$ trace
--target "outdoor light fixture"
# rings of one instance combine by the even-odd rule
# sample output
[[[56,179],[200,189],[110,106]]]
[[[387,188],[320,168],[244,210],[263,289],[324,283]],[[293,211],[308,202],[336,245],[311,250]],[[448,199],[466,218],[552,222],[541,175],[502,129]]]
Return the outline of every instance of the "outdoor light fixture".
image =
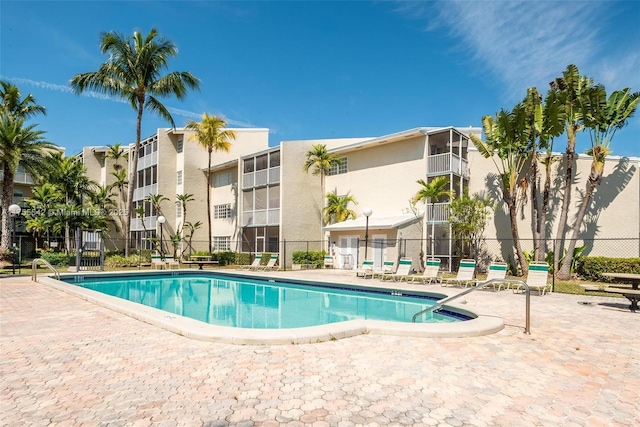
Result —
[[[16,245],[15,241],[16,225],[16,218],[21,212],[21,208],[18,204],[13,204],[9,206],[8,211],[12,219],[11,235],[12,249],[12,273],[15,274],[15,259],[16,253],[15,255]]]
[[[365,208],[363,211],[363,215],[364,215],[366,219],[365,236],[365,249],[364,258],[366,261],[367,257],[368,239],[368,228],[369,218],[372,214],[372,209],[370,208]]]
[[[160,215],[159,217],[158,215],[157,221],[160,225],[160,256],[164,261],[163,244],[163,225],[166,221],[166,219],[164,216]]]

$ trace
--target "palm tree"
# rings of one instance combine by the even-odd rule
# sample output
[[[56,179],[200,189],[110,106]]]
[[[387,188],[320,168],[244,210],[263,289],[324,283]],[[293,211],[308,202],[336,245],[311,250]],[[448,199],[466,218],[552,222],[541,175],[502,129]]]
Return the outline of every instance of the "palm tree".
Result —
[[[523,252],[520,241],[517,220],[517,208],[518,196],[521,191],[525,176],[528,172],[526,166],[531,157],[531,148],[530,143],[532,130],[527,119],[527,111],[521,103],[515,106],[511,112],[503,110],[496,114],[495,120],[492,116],[486,116],[482,118],[483,130],[487,141],[483,141],[475,135],[469,135],[482,156],[493,159],[501,181],[503,200],[508,207],[513,241],[518,261],[522,274],[526,274],[528,270],[528,264]],[[497,154],[499,162],[495,160]]]
[[[106,157],[114,161],[113,168],[116,172],[120,170],[124,167],[118,163],[122,160],[128,160],[128,152],[123,148],[122,148],[120,143],[117,143],[113,145],[107,145],[108,149],[107,154],[106,152]]]
[[[46,150],[56,146],[43,138],[44,131],[36,130],[36,125],[26,125],[26,120],[38,114],[46,114],[46,109],[37,103],[33,95],[29,94],[22,98],[18,87],[3,80],[0,84],[0,94],[1,98],[0,109],[0,162],[2,166],[3,182],[2,202],[1,206],[2,212],[0,228],[1,237],[0,244],[0,251],[7,251],[11,245],[10,238],[8,207],[13,203],[14,178],[18,165],[22,165],[31,176],[37,176],[38,166],[46,155]]]
[[[199,80],[189,72],[172,72],[164,76],[160,74],[168,67],[169,58],[177,56],[177,47],[171,42],[159,36],[158,30],[152,28],[146,38],[136,30],[131,37],[114,32],[101,33],[100,52],[108,55],[108,59],[97,71],[80,74],[73,77],[69,83],[78,95],[88,89],[126,100],[137,113],[135,146],[131,153],[132,158],[127,199],[127,212],[133,212],[133,195],[136,184],[143,112],[148,110],[167,120],[175,129],[175,123],[169,111],[157,97],[173,96],[180,100],[186,96],[188,89],[199,89]],[[129,255],[131,215],[127,214],[125,224],[125,256]]]
[[[354,196],[350,195],[348,191],[347,195],[341,196],[337,195],[337,190],[326,194],[327,203],[323,210],[323,218],[326,224],[331,224],[344,221],[350,219],[355,219],[357,215],[354,211],[348,208],[348,203],[358,204]]]
[[[605,88],[599,85],[585,95],[588,99],[583,100],[584,123],[591,135],[591,147],[586,153],[592,156],[591,172],[588,177],[587,188],[577,213],[572,237],[568,242],[566,255],[558,272],[558,279],[566,280],[570,278],[574,251],[586,211],[589,206],[596,187],[602,179],[606,156],[611,154],[610,144],[616,132],[627,124],[628,119],[632,116],[640,103],[640,92],[632,93],[629,88],[613,92],[607,100]]]
[[[431,257],[434,258],[435,252],[435,204],[446,198],[452,198],[454,193],[449,187],[449,181],[447,177],[441,176],[433,178],[429,183],[422,179],[416,181],[421,187],[412,199],[412,204],[431,202]]]
[[[334,166],[338,166],[342,163],[342,159],[328,152],[326,145],[322,144],[315,144],[306,154],[306,160],[303,166],[303,172],[308,173],[311,169],[312,175],[320,175],[321,193],[322,199],[324,202],[325,192],[325,177],[331,170]],[[321,218],[321,234],[320,242],[324,240],[322,217]]]
[[[50,211],[64,199],[61,192],[57,186],[51,183],[45,183],[40,186],[32,188],[32,195],[28,200],[29,205],[33,211],[37,211],[40,215],[32,215],[33,219],[42,218],[44,219],[38,222],[38,226],[43,224],[46,225],[45,231],[47,235],[47,247],[50,247],[50,232],[51,228]]]
[[[593,80],[581,75],[576,65],[570,64],[560,77],[551,82],[551,90],[558,92],[555,101],[560,105],[558,110],[562,116],[562,120],[567,136],[567,143],[565,161],[564,189],[562,206],[559,218],[554,255],[554,271],[557,271],[560,255],[563,252],[568,218],[568,213],[571,202],[571,198],[573,179],[573,170],[575,157],[576,135],[583,127],[583,119],[582,102],[585,92],[593,86]]]
[[[176,204],[182,207],[182,219],[183,229],[186,222],[187,206],[187,202],[194,201],[195,199],[193,194],[176,194]]]
[[[210,189],[210,174],[212,158],[212,153],[220,151],[229,152],[231,147],[231,140],[235,139],[236,135],[234,131],[230,129],[226,129],[226,119],[222,116],[210,116],[205,112],[200,123],[190,120],[184,128],[196,132],[188,138],[194,140],[208,152],[208,163],[206,188],[207,198],[208,231],[209,249],[210,254],[212,251],[212,231]]]

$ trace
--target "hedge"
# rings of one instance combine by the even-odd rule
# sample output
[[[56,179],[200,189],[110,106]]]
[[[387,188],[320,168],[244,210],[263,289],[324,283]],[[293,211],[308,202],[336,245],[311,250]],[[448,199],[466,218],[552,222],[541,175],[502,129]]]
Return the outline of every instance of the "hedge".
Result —
[[[318,268],[322,268],[324,264],[324,257],[326,253],[325,251],[294,251],[292,255],[292,259],[294,264],[299,264],[314,265]]]
[[[576,272],[582,279],[587,280],[603,282],[607,282],[612,280],[601,276],[601,273],[607,272],[630,273],[640,274],[640,258],[620,258],[598,257],[586,257],[579,259],[576,265]]]

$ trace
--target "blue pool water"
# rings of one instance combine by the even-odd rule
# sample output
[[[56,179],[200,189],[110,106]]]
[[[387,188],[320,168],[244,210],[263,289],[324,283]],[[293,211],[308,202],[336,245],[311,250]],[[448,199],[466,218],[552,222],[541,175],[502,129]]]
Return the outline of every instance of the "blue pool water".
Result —
[[[370,292],[341,288],[334,285],[320,286],[316,284],[279,283],[272,280],[258,280],[251,278],[221,275],[176,275],[164,276],[95,277],[69,278],[64,280],[79,286],[197,320],[216,325],[244,328],[267,329],[277,329],[306,327],[356,319],[371,319],[402,322],[411,322],[413,315],[433,304],[437,300],[421,296],[396,295],[389,291],[374,291]],[[425,315],[419,322],[453,322],[469,319],[461,314],[446,311]]]

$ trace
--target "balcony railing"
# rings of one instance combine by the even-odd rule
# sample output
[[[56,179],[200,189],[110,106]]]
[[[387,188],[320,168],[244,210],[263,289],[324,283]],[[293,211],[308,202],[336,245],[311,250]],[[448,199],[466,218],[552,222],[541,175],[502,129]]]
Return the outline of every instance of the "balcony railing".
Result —
[[[242,188],[245,189],[256,187],[264,186],[268,184],[275,184],[279,183],[280,177],[280,167],[275,167],[273,168],[265,169],[253,172],[243,174]]]
[[[147,155],[138,159],[137,170],[139,171],[149,167],[157,164],[158,160],[158,152],[156,151],[149,154]]]
[[[25,172],[16,172],[14,175],[14,181],[12,181],[16,184],[34,184],[34,181],[30,175]],[[0,171],[0,182],[4,182],[4,173]]]
[[[435,222],[438,223],[443,222],[447,222],[449,217],[449,207],[450,203],[436,203],[434,206],[429,203],[426,204],[425,209],[426,219],[427,223]],[[431,211],[433,206],[433,212]]]
[[[268,210],[246,211],[242,213],[242,226],[263,225],[278,225],[280,217],[280,209],[272,209]]]
[[[144,217],[144,228],[142,224],[143,218],[131,218],[131,231],[144,231],[146,226],[146,230],[156,230],[157,222],[157,216],[152,216],[148,217]]]
[[[466,177],[468,174],[468,161],[456,155],[447,153],[428,156],[428,170],[427,175],[431,176],[449,173],[454,173]]]
[[[158,189],[158,185],[157,184],[154,184],[142,187],[141,187],[134,190],[134,195],[133,199],[134,201],[143,200],[150,194],[157,194]]]

